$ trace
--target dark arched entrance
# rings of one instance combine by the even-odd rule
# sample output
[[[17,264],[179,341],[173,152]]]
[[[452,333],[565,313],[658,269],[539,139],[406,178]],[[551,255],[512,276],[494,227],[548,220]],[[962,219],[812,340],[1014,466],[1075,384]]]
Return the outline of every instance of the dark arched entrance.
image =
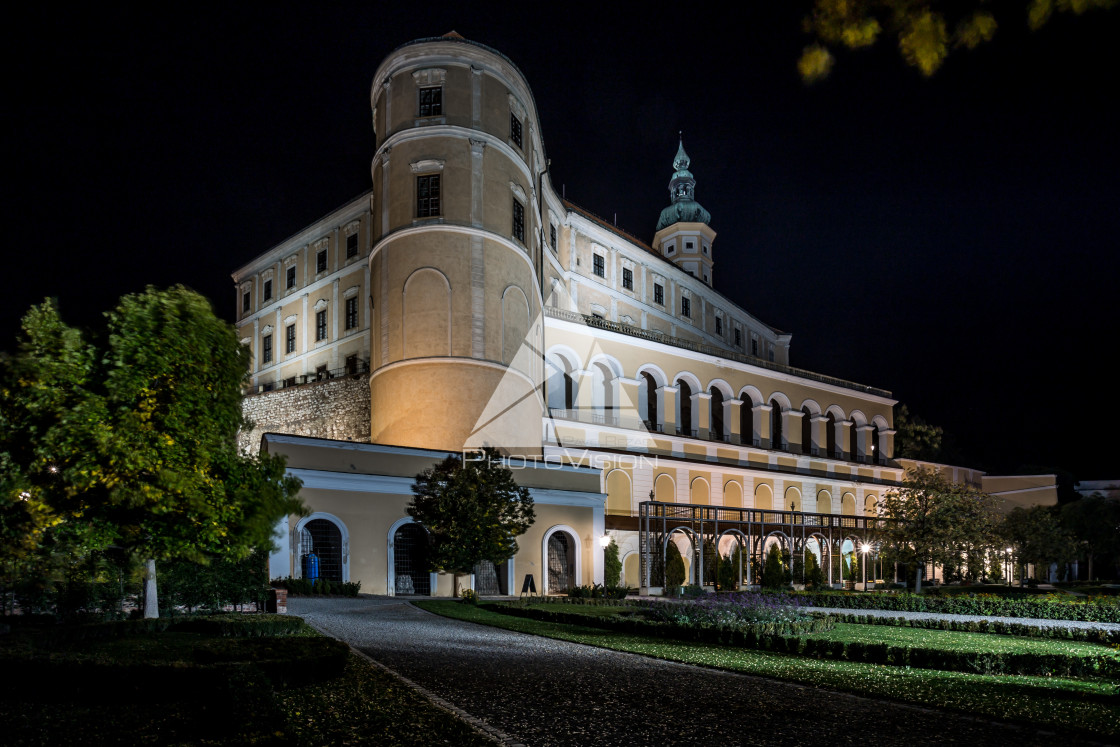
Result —
[[[313,519],[302,528],[300,539],[300,552],[303,575],[305,579],[316,572],[310,569],[317,566],[316,578],[333,582],[343,582],[342,555],[342,538],[340,530],[333,522],[323,519]],[[311,555],[317,556],[317,564],[308,562]]]
[[[417,523],[406,523],[398,528],[394,534],[394,550],[395,594],[400,595],[418,595],[429,596],[431,592],[428,558],[428,540],[426,531]]]
[[[574,560],[575,544],[572,538],[564,531],[557,531],[550,536],[548,543],[548,593],[562,593],[575,584]]]

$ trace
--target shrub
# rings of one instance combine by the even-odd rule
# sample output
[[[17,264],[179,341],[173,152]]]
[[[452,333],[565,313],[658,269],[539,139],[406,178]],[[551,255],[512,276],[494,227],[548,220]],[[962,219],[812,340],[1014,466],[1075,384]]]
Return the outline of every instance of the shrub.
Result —
[[[806,550],[805,569],[805,580],[807,588],[818,590],[825,588],[825,579],[822,567],[818,564],[815,553]]]
[[[779,589],[785,586],[787,582],[780,549],[776,543],[771,545],[770,549],[767,554],[763,569],[761,583],[762,587],[768,589]]]
[[[476,605],[479,603],[479,594],[474,590],[467,588],[462,591],[460,595],[461,599],[466,603]]]
[[[620,585],[623,567],[619,554],[619,548],[614,538],[611,537],[610,542],[604,552],[604,574],[605,584],[611,587]]]
[[[683,558],[675,542],[669,540],[667,548],[667,556],[665,566],[665,586],[670,589],[675,589],[683,585],[685,580],[685,568]]]
[[[718,577],[719,590],[723,591],[733,591],[737,588],[739,579],[740,557],[740,551],[737,543],[734,548],[730,551],[727,557],[720,562]]]

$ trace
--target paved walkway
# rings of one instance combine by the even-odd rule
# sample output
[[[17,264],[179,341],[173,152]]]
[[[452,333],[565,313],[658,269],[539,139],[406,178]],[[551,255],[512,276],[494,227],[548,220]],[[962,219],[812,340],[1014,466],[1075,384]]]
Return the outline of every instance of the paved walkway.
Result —
[[[533,745],[755,745],[782,743],[861,745],[1032,745],[1075,744],[1068,737],[974,719],[949,713],[611,651],[442,618],[392,598],[325,599],[290,598],[289,611],[358,648],[377,661],[505,735],[506,743]]]

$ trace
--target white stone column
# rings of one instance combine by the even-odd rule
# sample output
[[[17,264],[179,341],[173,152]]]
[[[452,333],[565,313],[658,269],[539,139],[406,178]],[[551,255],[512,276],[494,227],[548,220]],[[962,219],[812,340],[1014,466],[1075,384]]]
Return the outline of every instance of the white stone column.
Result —
[[[809,453],[825,457],[827,449],[827,431],[828,417],[823,415],[813,415],[811,419],[811,430],[813,442],[811,443]]]
[[[704,439],[709,438],[710,430],[710,405],[711,395],[706,392],[697,392],[691,396],[691,413],[692,423],[691,427],[698,437]]]
[[[723,410],[724,426],[729,437],[729,441],[734,444],[741,444],[741,415],[743,402],[739,399],[730,399],[723,402]]]
[[[794,453],[807,453],[808,449],[801,443],[802,439],[802,419],[805,413],[799,410],[790,409],[783,411],[783,434],[789,446],[789,450]]]
[[[770,441],[770,422],[772,407],[766,403],[752,406],[754,432],[751,437],[758,442],[764,448],[771,448]]]

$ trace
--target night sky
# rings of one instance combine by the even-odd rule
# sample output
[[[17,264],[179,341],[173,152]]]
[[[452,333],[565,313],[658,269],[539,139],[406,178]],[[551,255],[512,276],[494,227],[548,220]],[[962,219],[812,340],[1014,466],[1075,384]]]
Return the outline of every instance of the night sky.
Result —
[[[797,78],[795,63],[804,44],[798,2],[743,3],[734,18],[683,4],[633,11],[555,4],[547,16],[463,2],[444,12],[431,3],[232,6],[205,12],[196,5],[158,5],[158,11],[43,8],[9,18],[5,155],[8,189],[0,350],[13,348],[20,315],[32,304],[56,295],[69,322],[92,326],[122,293],[181,282],[207,295],[224,318],[234,316],[231,271],[369,187],[373,148],[368,91],[378,62],[401,43],[453,30],[505,53],[525,73],[536,98],[554,183],[569,199],[649,242],[667,191],[678,131],[683,130],[700,201],[713,215],[715,287],[766,323],[793,334],[792,365],[888,389],[912,410],[952,434],[967,464],[1001,473],[1037,464],[1070,470],[1080,479],[1117,478],[1115,405],[1120,227],[1120,11],[1056,20],[1034,35],[1014,13],[986,49],[956,53],[930,81],[904,65],[892,47],[841,55],[831,79],[809,88]]]

